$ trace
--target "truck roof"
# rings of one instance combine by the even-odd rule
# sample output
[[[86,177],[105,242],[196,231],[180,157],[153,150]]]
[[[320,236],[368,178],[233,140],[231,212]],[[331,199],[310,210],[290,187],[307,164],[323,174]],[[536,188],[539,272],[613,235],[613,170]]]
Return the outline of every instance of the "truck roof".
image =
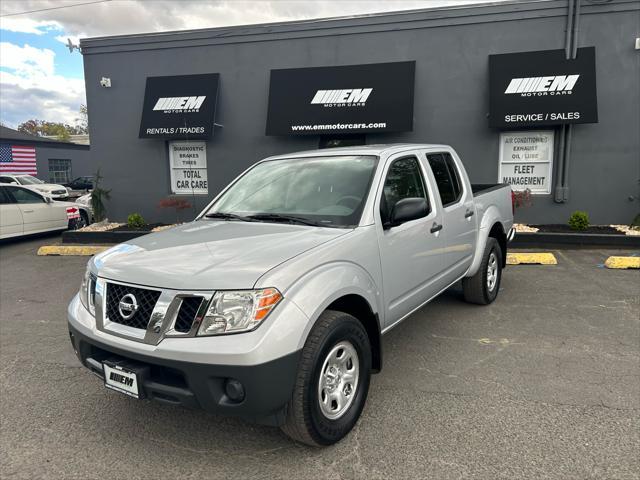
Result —
[[[302,151],[279,155],[271,156],[264,160],[270,160],[292,158],[341,155],[374,155],[378,156],[385,155],[389,155],[407,150],[422,149],[445,148],[450,148],[448,145],[434,144],[397,143],[399,144],[378,144],[355,146],[330,148]]]

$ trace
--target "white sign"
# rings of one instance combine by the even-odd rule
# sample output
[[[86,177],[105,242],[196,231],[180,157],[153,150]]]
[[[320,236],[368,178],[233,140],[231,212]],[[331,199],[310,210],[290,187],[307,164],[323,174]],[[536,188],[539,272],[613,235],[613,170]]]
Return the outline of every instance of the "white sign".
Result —
[[[169,143],[169,156],[171,183],[171,192],[179,195],[208,194],[206,150],[206,143],[203,141],[174,141]]]
[[[522,131],[520,132],[505,132],[500,134],[499,167],[499,182],[510,184],[513,190],[517,191],[529,189],[532,194],[551,194],[551,186],[553,166],[554,136],[554,131]]]

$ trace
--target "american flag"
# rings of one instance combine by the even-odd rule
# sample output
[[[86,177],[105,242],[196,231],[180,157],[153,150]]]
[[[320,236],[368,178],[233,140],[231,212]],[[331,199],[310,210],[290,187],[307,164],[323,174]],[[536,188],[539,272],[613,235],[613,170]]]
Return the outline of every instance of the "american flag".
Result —
[[[7,144],[0,144],[0,173],[26,174],[37,175],[36,156],[35,147],[31,146],[22,146]]]

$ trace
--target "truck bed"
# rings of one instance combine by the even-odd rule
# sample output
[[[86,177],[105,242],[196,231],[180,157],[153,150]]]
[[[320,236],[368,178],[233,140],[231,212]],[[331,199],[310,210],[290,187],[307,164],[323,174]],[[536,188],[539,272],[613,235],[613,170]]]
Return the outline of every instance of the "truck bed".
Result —
[[[509,184],[499,183],[497,184],[471,184],[471,186],[474,197],[505,187],[509,187]]]

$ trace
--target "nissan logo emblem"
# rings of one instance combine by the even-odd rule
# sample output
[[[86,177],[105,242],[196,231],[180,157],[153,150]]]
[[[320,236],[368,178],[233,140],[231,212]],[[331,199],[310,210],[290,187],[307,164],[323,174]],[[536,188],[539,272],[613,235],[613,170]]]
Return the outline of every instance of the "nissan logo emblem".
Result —
[[[139,308],[137,300],[133,294],[130,293],[123,296],[120,301],[118,305],[118,310],[120,315],[124,320],[128,320],[132,318],[135,314]]]

